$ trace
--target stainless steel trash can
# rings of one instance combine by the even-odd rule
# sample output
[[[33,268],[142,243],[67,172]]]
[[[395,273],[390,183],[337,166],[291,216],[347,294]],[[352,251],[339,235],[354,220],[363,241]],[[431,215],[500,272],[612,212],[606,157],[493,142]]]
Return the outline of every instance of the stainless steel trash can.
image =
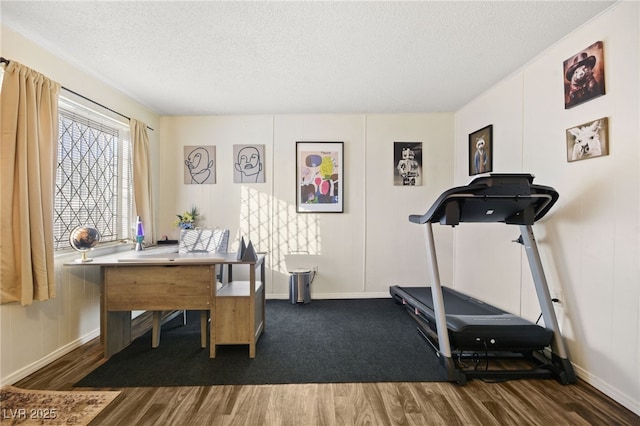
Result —
[[[310,288],[312,272],[308,269],[301,269],[303,268],[290,271],[289,287],[289,297],[291,304],[304,303],[306,304],[311,302],[310,292]]]

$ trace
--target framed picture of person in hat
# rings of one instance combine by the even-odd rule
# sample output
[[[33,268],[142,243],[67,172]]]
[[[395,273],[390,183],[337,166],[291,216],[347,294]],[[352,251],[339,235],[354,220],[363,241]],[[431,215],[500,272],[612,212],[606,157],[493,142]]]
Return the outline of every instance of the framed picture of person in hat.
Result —
[[[603,45],[602,41],[598,41],[582,51],[563,62],[563,68],[565,95],[565,110],[594,98],[605,94],[604,61]]]

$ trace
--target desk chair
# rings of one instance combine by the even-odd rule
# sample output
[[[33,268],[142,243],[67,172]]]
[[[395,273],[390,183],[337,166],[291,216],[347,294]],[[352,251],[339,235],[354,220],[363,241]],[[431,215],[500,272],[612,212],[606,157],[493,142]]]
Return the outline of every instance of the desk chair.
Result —
[[[230,232],[228,229],[186,229],[181,230],[178,253],[201,252],[227,253],[228,249],[229,236]],[[162,315],[162,311],[153,311],[152,339],[152,348],[159,347]],[[207,327],[209,320],[208,311],[201,311],[201,347],[206,349],[207,333]],[[222,287],[224,272],[222,265],[216,265],[217,290]],[[186,311],[183,311],[183,324],[186,324]]]

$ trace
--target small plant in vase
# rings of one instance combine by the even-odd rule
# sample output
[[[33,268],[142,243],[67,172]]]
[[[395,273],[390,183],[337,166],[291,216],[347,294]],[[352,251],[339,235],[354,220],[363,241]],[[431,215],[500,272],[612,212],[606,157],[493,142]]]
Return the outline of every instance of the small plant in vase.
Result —
[[[197,208],[194,205],[190,210],[186,211],[181,214],[176,214],[177,218],[175,222],[174,221],[174,226],[183,229],[193,229],[197,226],[197,222],[199,215]]]

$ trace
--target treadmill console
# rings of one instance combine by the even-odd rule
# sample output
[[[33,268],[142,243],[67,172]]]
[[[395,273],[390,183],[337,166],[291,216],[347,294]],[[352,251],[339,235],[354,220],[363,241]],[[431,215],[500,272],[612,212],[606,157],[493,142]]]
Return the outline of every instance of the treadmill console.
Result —
[[[423,224],[429,222],[455,226],[462,222],[499,222],[518,225],[530,225],[544,216],[558,199],[558,193],[551,187],[533,184],[533,174],[491,174],[476,178],[469,185],[453,188],[444,192],[424,215],[412,215],[408,218],[411,222]]]

